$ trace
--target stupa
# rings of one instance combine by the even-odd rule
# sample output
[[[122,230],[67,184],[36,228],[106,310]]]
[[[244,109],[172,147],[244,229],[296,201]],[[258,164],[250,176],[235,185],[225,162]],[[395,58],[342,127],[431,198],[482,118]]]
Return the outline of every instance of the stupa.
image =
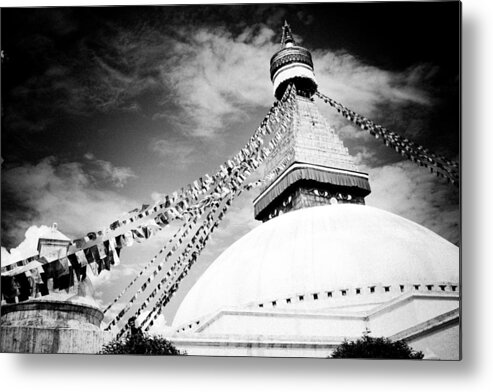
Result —
[[[459,332],[459,248],[424,227],[391,213],[365,205],[365,198],[370,192],[368,174],[359,171],[343,143],[318,110],[312,99],[317,87],[311,53],[306,49],[296,44],[289,26],[284,24],[280,50],[272,56],[270,68],[275,97],[279,99],[288,85],[296,86],[296,110],[291,126],[275,155],[268,157],[267,172],[288,156],[289,162],[285,170],[264,187],[254,202],[255,218],[264,222],[229,247],[210,266],[192,288],[182,302],[173,321],[174,334],[170,337],[177,346],[192,355],[307,357],[326,357],[345,339],[356,339],[368,330],[372,336],[384,336],[396,340],[404,340],[415,349],[423,351],[427,359],[458,359],[460,355]]]
[[[18,302],[13,301],[6,297],[7,303],[1,305],[1,323],[0,348],[2,352],[25,353],[95,353],[99,352],[104,342],[109,339],[100,328],[103,317],[103,313],[93,298],[93,289],[90,279],[86,279],[77,284],[75,275],[70,267],[63,278],[37,281],[32,274],[16,274],[17,279],[26,279],[20,285],[21,291],[27,289],[26,293],[17,293]],[[50,228],[44,228],[39,234],[37,253],[38,259],[23,267],[25,271],[29,271],[51,261],[65,257],[72,240],[59,231],[55,222]]]

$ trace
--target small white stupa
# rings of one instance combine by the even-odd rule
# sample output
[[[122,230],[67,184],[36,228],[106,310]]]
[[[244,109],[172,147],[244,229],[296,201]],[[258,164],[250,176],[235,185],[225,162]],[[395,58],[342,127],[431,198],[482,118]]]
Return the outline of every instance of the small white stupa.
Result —
[[[53,279],[48,279],[47,286],[49,294],[38,292],[34,286],[32,298],[11,304],[2,304],[1,311],[1,324],[0,347],[2,352],[45,353],[98,353],[107,337],[100,327],[103,314],[93,297],[93,290],[89,277],[78,283],[72,273],[72,281],[69,289],[58,290],[53,288]],[[41,232],[38,244],[39,261],[34,261],[41,265],[66,256],[71,240],[58,230],[56,222],[50,227]]]

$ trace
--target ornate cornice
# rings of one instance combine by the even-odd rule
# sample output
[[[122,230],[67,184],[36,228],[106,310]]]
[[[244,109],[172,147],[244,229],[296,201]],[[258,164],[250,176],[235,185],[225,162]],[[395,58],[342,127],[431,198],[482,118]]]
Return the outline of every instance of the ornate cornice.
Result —
[[[273,80],[276,72],[281,68],[286,65],[293,63],[302,63],[308,65],[313,71],[313,63],[312,59],[311,54],[307,49],[299,46],[293,46],[291,47],[286,47],[275,53],[270,62],[270,72],[271,80]]]

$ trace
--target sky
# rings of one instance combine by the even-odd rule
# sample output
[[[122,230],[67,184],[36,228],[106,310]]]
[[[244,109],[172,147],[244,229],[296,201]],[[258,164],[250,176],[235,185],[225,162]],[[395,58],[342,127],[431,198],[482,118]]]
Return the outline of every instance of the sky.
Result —
[[[274,101],[269,74],[269,59],[279,47],[281,26],[287,18],[298,43],[311,50],[320,91],[381,125],[454,160],[460,160],[460,4],[456,2],[424,3],[389,3],[187,6],[87,7],[1,9],[1,33],[4,58],[1,68],[2,115],[1,120],[1,230],[2,264],[27,256],[37,247],[37,232],[57,221],[59,230],[73,239],[106,226],[128,211],[187,184],[206,173],[211,173],[245,144]],[[398,214],[427,227],[458,246],[460,241],[459,190],[400,156],[350,124],[322,102],[316,103],[354,156],[361,171],[369,173],[372,192],[366,199],[367,204]],[[196,279],[224,249],[260,223],[253,219],[254,192],[240,196],[164,314],[168,324],[181,300]],[[95,279],[96,298],[102,305],[112,300],[166,240],[166,232],[149,241],[123,250],[121,266]]]

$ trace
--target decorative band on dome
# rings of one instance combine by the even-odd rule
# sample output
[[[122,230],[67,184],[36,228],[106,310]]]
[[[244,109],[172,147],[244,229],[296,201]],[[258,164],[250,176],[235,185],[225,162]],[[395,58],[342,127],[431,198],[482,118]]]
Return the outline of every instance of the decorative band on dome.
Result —
[[[293,46],[282,49],[278,52],[271,58],[270,67],[270,72],[271,80],[273,80],[275,73],[282,67],[288,64],[295,62],[306,64],[313,69],[313,63],[312,59],[311,54],[308,50],[302,47],[297,46]]]
[[[311,302],[322,301],[326,304],[343,299],[353,300],[362,297],[366,302],[370,296],[378,296],[378,302],[382,302],[382,296],[386,296],[386,303],[382,306],[368,310],[368,314],[374,314],[384,311],[388,307],[413,298],[452,298],[460,295],[460,286],[458,282],[443,282],[423,282],[419,283],[397,282],[384,284],[380,283],[368,284],[352,287],[345,286],[320,289],[314,289],[304,292],[296,292],[280,297],[259,299],[241,304],[241,310],[226,307],[215,312],[206,314],[184,322],[175,326],[175,333],[190,332],[200,332],[218,319],[220,315],[231,314],[240,314],[244,312],[257,312],[259,308],[267,312],[271,311],[277,307],[279,311],[289,311],[291,307],[295,307],[302,302]],[[457,312],[456,308],[452,312]]]

